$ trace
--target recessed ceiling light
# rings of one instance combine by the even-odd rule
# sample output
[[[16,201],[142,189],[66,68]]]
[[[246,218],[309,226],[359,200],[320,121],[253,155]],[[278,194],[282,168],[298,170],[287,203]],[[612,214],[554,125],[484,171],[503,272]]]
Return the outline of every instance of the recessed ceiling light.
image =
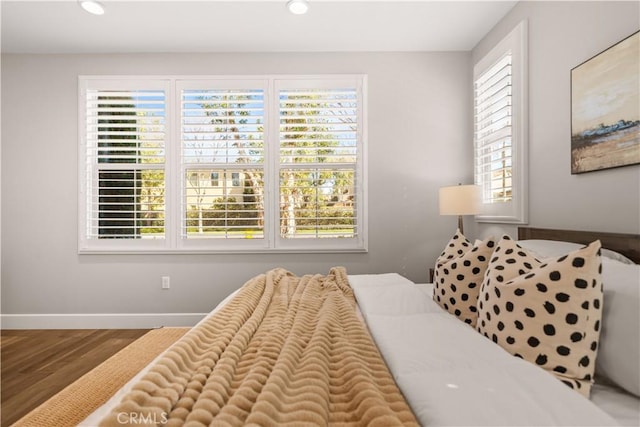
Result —
[[[306,0],[290,0],[287,4],[287,6],[290,12],[297,15],[305,14],[308,10],[309,6]]]
[[[102,15],[106,12],[102,4],[97,1],[93,0],[79,0],[79,3],[82,8],[86,11],[92,14],[97,15]]]

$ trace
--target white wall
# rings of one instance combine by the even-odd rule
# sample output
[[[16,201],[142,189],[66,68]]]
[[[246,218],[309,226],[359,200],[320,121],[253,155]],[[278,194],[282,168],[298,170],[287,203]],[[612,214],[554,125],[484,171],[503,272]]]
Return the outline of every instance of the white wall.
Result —
[[[2,55],[1,68],[2,173],[1,285],[3,325],[56,326],[62,324],[74,326],[145,326],[135,317],[86,317],[52,317],[47,314],[110,313],[205,313],[248,278],[279,265],[298,273],[325,272],[333,265],[345,265],[351,273],[397,271],[415,281],[427,281],[427,272],[455,227],[455,218],[438,216],[437,191],[440,186],[472,181],[471,65],[524,18],[529,23],[529,222],[531,226],[640,233],[640,165],[571,176],[570,172],[570,69],[640,28],[639,2],[520,2],[470,53],[245,54],[61,55]],[[77,75],[81,74],[260,74],[265,73],[366,73],[369,77],[369,253],[344,255],[200,255],[78,256],[77,250]],[[472,236],[515,232],[515,227],[472,223],[466,218],[467,233]],[[172,289],[160,290],[160,276],[171,275]],[[43,317],[6,317],[15,314],[39,314]],[[161,316],[150,316],[148,322],[166,322]]]
[[[120,325],[113,317],[92,322],[87,318],[48,317],[12,317],[7,314],[135,313],[208,313],[224,296],[253,276],[279,265],[296,273],[325,272],[333,265],[344,265],[352,273],[398,272],[415,281],[427,281],[427,272],[455,227],[455,218],[438,216],[437,195],[438,187],[472,180],[470,87],[471,73],[470,52],[458,53],[261,54],[37,55],[2,55],[2,310],[5,328],[14,325],[67,325],[81,327]],[[369,254],[217,255],[77,255],[77,75],[86,74],[264,74],[269,73],[368,73],[369,235]],[[160,276],[171,276],[171,290],[160,290]]]
[[[640,26],[640,3],[636,1],[616,2],[609,1],[579,2],[528,1],[518,3],[510,12],[472,51],[472,60],[474,64],[483,56],[522,19],[528,20],[529,54],[529,224],[536,227],[633,233],[640,233],[640,165],[636,165],[576,175],[570,174],[570,70],[576,66],[638,30]],[[480,235],[500,235],[503,231],[515,235],[515,227],[482,224],[476,227]]]

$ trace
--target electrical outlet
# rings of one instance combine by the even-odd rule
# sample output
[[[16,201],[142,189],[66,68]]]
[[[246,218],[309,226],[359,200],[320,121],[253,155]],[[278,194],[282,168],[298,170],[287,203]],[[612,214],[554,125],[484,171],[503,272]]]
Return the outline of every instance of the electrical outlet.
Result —
[[[170,277],[168,276],[163,276],[162,279],[162,289],[170,289]]]

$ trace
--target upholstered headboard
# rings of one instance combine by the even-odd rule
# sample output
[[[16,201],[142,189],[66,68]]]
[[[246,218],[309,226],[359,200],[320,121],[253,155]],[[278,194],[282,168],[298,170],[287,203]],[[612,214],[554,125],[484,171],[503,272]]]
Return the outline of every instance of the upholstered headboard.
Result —
[[[596,240],[600,240],[603,248],[606,248],[615,251],[624,255],[638,264],[640,264],[640,234],[632,234],[601,232],[570,230],[518,227],[518,240],[530,239],[551,240],[572,242],[586,245]]]

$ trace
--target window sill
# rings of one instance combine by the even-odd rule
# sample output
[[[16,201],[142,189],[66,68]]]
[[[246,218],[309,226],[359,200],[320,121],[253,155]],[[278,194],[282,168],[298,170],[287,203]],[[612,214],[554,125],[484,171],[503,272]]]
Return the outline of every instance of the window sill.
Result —
[[[368,249],[364,248],[344,249],[330,249],[322,248],[320,249],[261,249],[239,250],[222,250],[200,249],[196,250],[192,249],[179,250],[175,249],[152,249],[130,250],[117,250],[113,249],[109,250],[101,249],[82,249],[78,251],[78,255],[243,255],[266,254],[330,254],[353,253],[368,253]]]

